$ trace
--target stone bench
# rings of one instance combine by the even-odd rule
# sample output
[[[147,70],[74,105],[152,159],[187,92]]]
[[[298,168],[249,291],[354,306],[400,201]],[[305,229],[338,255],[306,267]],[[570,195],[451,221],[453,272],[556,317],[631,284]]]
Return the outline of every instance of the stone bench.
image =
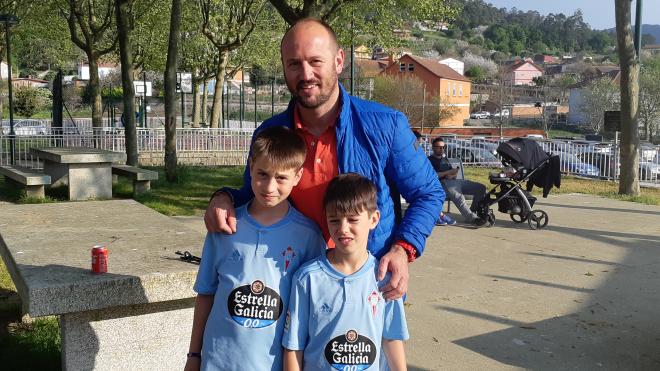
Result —
[[[199,257],[205,234],[203,229],[194,230],[179,222],[131,200],[109,200],[105,201],[73,202],[19,205],[0,203],[0,215],[12,218],[0,218],[0,254],[15,285],[22,302],[23,313],[33,317],[58,315],[60,322],[62,371],[91,370],[102,371],[127,370],[183,370],[192,327],[195,295],[193,288],[199,266],[179,260],[176,250],[186,250]],[[97,244],[107,245],[109,251],[108,272],[104,274],[91,274],[91,248]]]
[[[45,174],[36,172],[30,169],[9,165],[2,165],[0,168],[0,174],[4,175],[6,181],[10,184],[20,187],[24,187],[26,191],[27,197],[45,198],[45,185],[51,185],[51,177]]]
[[[128,165],[122,165],[112,164],[112,174],[118,176],[130,178],[133,182],[133,195],[136,196],[146,191],[150,190],[150,180],[158,180],[158,173],[154,171],[143,169]]]

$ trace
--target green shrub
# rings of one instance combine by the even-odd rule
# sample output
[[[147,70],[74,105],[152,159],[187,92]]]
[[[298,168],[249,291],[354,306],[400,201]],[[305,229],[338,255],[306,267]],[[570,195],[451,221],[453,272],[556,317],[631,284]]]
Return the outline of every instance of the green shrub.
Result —
[[[14,112],[18,115],[25,117],[31,117],[38,111],[45,108],[50,104],[52,97],[50,91],[46,89],[27,87],[22,87],[17,90],[14,100]]]

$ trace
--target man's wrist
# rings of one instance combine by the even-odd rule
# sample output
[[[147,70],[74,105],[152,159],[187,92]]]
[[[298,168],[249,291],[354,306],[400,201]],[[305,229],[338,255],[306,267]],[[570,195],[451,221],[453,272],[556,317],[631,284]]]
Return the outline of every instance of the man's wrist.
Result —
[[[212,194],[211,199],[211,200],[217,196],[222,195],[226,195],[230,200],[232,204],[234,204],[234,200],[232,194],[224,189],[218,189]]]
[[[408,261],[408,262],[412,262],[416,259],[417,253],[417,251],[415,247],[407,242],[403,240],[399,240],[394,243],[394,244],[402,248],[406,254]]]

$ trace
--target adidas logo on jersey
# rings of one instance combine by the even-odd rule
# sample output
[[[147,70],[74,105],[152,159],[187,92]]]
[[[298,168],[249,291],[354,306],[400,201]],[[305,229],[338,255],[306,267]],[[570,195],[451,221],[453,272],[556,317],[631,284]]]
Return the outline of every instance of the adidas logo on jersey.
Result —
[[[322,313],[331,313],[332,311],[332,307],[331,307],[326,303],[325,303],[321,306],[320,311]]]
[[[241,261],[243,260],[243,256],[236,250],[234,250],[230,256],[229,259],[231,261]]]

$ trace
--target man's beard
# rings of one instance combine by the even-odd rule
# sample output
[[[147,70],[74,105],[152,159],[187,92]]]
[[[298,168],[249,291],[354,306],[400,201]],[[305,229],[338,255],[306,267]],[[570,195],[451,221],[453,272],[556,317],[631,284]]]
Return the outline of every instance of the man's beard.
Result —
[[[289,85],[288,87],[295,101],[303,107],[309,109],[314,109],[328,102],[331,96],[337,88],[338,77],[336,73],[325,81],[313,80],[299,81],[294,91]],[[296,93],[304,86],[309,84],[318,84],[320,92],[317,96],[303,98]],[[322,89],[325,86],[331,86],[330,91],[325,94],[324,95]]]

